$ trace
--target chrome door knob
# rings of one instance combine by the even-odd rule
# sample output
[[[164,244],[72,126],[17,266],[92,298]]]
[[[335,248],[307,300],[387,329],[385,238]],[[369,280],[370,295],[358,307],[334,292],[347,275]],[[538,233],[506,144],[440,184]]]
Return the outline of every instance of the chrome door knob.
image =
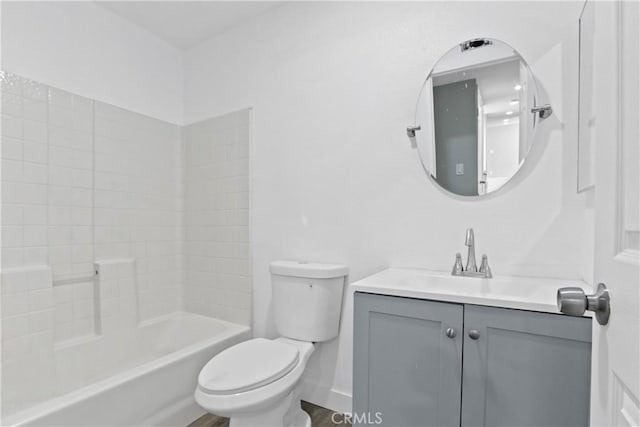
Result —
[[[557,301],[558,309],[563,313],[573,316],[582,316],[587,308],[587,300],[584,290],[578,287],[566,287],[558,289],[557,294]]]
[[[600,325],[607,325],[610,314],[610,298],[609,293],[606,287],[603,283],[599,283],[595,294],[590,295],[586,295],[582,289],[578,287],[567,287],[558,289],[557,294],[557,305],[560,312],[573,316],[582,316],[586,310],[595,312],[596,319]]]
[[[446,329],[445,333],[447,337],[453,339],[456,335],[456,330],[453,328],[450,327]]]
[[[475,340],[479,339],[480,335],[480,333],[479,331],[475,329],[471,329],[468,334],[471,339]]]

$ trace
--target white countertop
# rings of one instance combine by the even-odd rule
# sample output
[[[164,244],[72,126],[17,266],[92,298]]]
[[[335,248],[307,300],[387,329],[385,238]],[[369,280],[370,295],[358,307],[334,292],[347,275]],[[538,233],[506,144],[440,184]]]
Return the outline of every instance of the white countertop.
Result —
[[[592,293],[590,287],[584,281],[547,278],[504,276],[495,276],[489,279],[453,276],[449,273],[410,268],[390,268],[350,284],[350,289],[354,292],[361,292],[458,303],[463,303],[553,313],[560,314],[556,302],[556,293],[558,288],[570,286],[580,287],[587,293]],[[591,317],[591,312],[586,312],[585,317]]]

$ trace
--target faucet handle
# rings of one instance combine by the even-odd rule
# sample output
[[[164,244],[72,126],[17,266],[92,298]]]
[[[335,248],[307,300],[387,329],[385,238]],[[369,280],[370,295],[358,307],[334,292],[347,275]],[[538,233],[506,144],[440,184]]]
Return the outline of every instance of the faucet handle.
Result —
[[[488,263],[488,258],[486,254],[483,254],[482,257],[481,265],[479,269],[479,273],[484,273],[484,277],[487,278],[492,278],[491,268],[490,267]]]
[[[460,252],[456,253],[456,257],[454,265],[451,274],[455,276],[460,275],[461,275],[463,270],[462,259]]]

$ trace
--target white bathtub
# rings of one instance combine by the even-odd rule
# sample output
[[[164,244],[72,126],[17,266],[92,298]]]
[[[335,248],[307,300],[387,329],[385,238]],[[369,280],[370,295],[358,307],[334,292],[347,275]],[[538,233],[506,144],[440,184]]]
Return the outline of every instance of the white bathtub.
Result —
[[[251,333],[248,327],[188,313],[178,313],[141,325],[137,328],[91,339],[54,350],[53,377],[41,381],[56,382],[56,395],[43,402],[2,419],[2,426],[185,426],[205,412],[196,405],[193,398],[198,372],[211,357],[226,348],[249,338]]]

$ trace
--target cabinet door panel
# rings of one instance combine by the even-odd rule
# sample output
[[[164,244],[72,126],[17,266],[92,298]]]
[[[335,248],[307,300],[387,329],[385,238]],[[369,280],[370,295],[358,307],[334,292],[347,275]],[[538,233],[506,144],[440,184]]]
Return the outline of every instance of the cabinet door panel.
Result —
[[[381,419],[382,425],[398,427],[409,426],[459,426],[460,416],[462,353],[462,321],[463,309],[461,305],[368,294],[356,292],[354,315],[354,376],[353,399],[354,426],[361,425]],[[456,336],[450,339],[446,334],[446,328],[455,328]]]
[[[462,426],[587,426],[589,422],[590,359],[591,325],[590,319],[524,311],[465,305],[465,325],[463,375]],[[479,338],[474,340],[468,336],[471,329],[479,331]]]

